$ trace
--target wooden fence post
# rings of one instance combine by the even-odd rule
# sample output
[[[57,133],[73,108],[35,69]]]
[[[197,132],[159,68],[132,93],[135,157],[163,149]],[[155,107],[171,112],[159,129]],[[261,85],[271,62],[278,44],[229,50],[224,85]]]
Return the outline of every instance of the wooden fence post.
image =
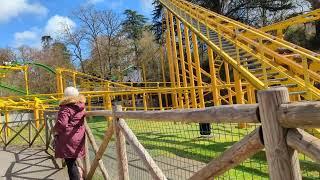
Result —
[[[89,146],[87,132],[85,135],[85,151],[86,151],[84,159],[84,170],[85,178],[88,174],[90,169],[90,161],[89,150]]]
[[[129,180],[128,162],[126,152],[126,142],[124,134],[122,133],[118,124],[118,120],[120,120],[116,117],[114,117],[113,120],[114,129],[116,140],[116,148],[118,160],[118,164],[119,180]],[[117,106],[113,106],[113,113],[117,112],[122,111],[122,109],[121,105],[115,105]]]
[[[47,118],[46,118],[44,119],[43,120],[44,124],[45,122],[45,128],[44,126],[45,130],[45,140],[46,150],[49,145],[50,144],[49,139],[49,129],[51,127],[49,127],[47,122]],[[29,140],[29,144],[30,146],[30,142]]]
[[[278,120],[277,112],[281,104],[289,102],[289,96],[288,89],[284,87],[279,88],[272,88],[265,90],[259,91],[258,94],[259,108],[263,133],[266,155],[268,163],[269,171],[269,175],[271,180],[282,180],[286,179],[295,180],[300,180],[303,178],[301,176],[298,155],[297,151],[288,146],[286,142],[286,136],[288,129],[282,128]]]
[[[31,125],[32,121],[31,119],[28,123],[28,135],[29,145],[30,147],[32,133],[32,131],[31,127],[32,129]],[[50,144],[50,143],[49,142],[49,144]]]

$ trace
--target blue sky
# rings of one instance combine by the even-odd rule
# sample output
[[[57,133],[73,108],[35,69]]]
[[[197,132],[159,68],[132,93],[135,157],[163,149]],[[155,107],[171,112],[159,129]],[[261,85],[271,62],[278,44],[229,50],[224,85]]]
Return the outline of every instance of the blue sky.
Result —
[[[69,16],[72,16],[72,11],[84,5],[89,4],[93,5],[98,9],[111,9],[118,13],[122,13],[126,9],[131,9],[135,10],[151,19],[152,5],[152,0],[0,0],[0,48],[7,47],[17,47],[23,44],[35,47],[40,47],[40,39],[42,35],[47,34],[53,35],[56,30],[58,32],[57,23],[61,22],[67,22],[73,25],[77,26],[77,22]]]

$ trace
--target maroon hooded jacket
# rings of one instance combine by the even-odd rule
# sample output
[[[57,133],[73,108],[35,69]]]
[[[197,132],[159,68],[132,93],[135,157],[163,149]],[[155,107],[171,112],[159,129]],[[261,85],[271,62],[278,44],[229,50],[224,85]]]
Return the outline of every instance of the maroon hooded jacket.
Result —
[[[60,102],[60,108],[55,126],[54,127],[55,132],[56,136],[55,145],[55,158],[80,158],[84,157],[85,153],[85,147],[84,149],[85,141],[85,129],[84,125],[85,111],[85,99],[82,95],[78,97],[67,97],[63,98]]]

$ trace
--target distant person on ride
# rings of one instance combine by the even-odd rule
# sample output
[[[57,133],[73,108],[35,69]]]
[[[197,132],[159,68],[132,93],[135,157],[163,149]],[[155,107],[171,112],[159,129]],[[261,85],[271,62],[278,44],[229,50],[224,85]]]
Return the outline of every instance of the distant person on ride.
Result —
[[[83,158],[85,155],[85,129],[84,125],[85,111],[85,97],[79,94],[78,90],[73,87],[67,87],[64,92],[64,96],[60,102],[60,107],[56,123],[54,127],[55,139],[54,145],[55,147],[55,158],[63,158],[67,164],[68,172],[70,180],[78,180],[82,179],[82,169],[77,167],[76,160],[78,158]]]

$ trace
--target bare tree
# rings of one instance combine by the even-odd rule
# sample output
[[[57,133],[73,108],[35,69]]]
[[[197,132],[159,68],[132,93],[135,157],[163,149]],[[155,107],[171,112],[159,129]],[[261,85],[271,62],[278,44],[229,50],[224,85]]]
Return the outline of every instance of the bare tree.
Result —
[[[69,27],[70,26],[65,25],[64,28],[64,33],[63,37],[64,41],[66,44],[70,49],[72,53],[71,54],[73,58],[74,61],[79,61],[81,69],[83,73],[86,73],[85,69],[84,56],[83,44],[85,39],[85,33],[83,29],[78,29],[74,30]]]
[[[0,48],[0,63],[3,64],[5,63],[14,61],[16,57],[14,51],[12,49],[8,48]]]
[[[81,28],[82,28],[85,35],[84,37],[90,42],[89,44],[93,46],[92,50],[96,51],[92,52],[94,56],[97,56],[100,72],[100,76],[103,77],[105,76],[105,70],[103,67],[103,59],[101,55],[101,50],[99,47],[98,38],[101,34],[102,36],[103,28],[102,23],[100,19],[102,13],[96,10],[91,7],[83,7],[78,10],[78,11],[74,12],[74,16],[79,20],[81,24]]]
[[[112,63],[111,63],[113,56],[114,52],[113,52],[112,48],[116,48],[120,46],[119,40],[121,28],[121,23],[119,15],[110,10],[106,10],[101,12],[100,20],[103,26],[103,36],[106,38],[107,42],[104,47],[103,47],[106,53],[108,70],[108,77],[111,77],[112,67]]]

